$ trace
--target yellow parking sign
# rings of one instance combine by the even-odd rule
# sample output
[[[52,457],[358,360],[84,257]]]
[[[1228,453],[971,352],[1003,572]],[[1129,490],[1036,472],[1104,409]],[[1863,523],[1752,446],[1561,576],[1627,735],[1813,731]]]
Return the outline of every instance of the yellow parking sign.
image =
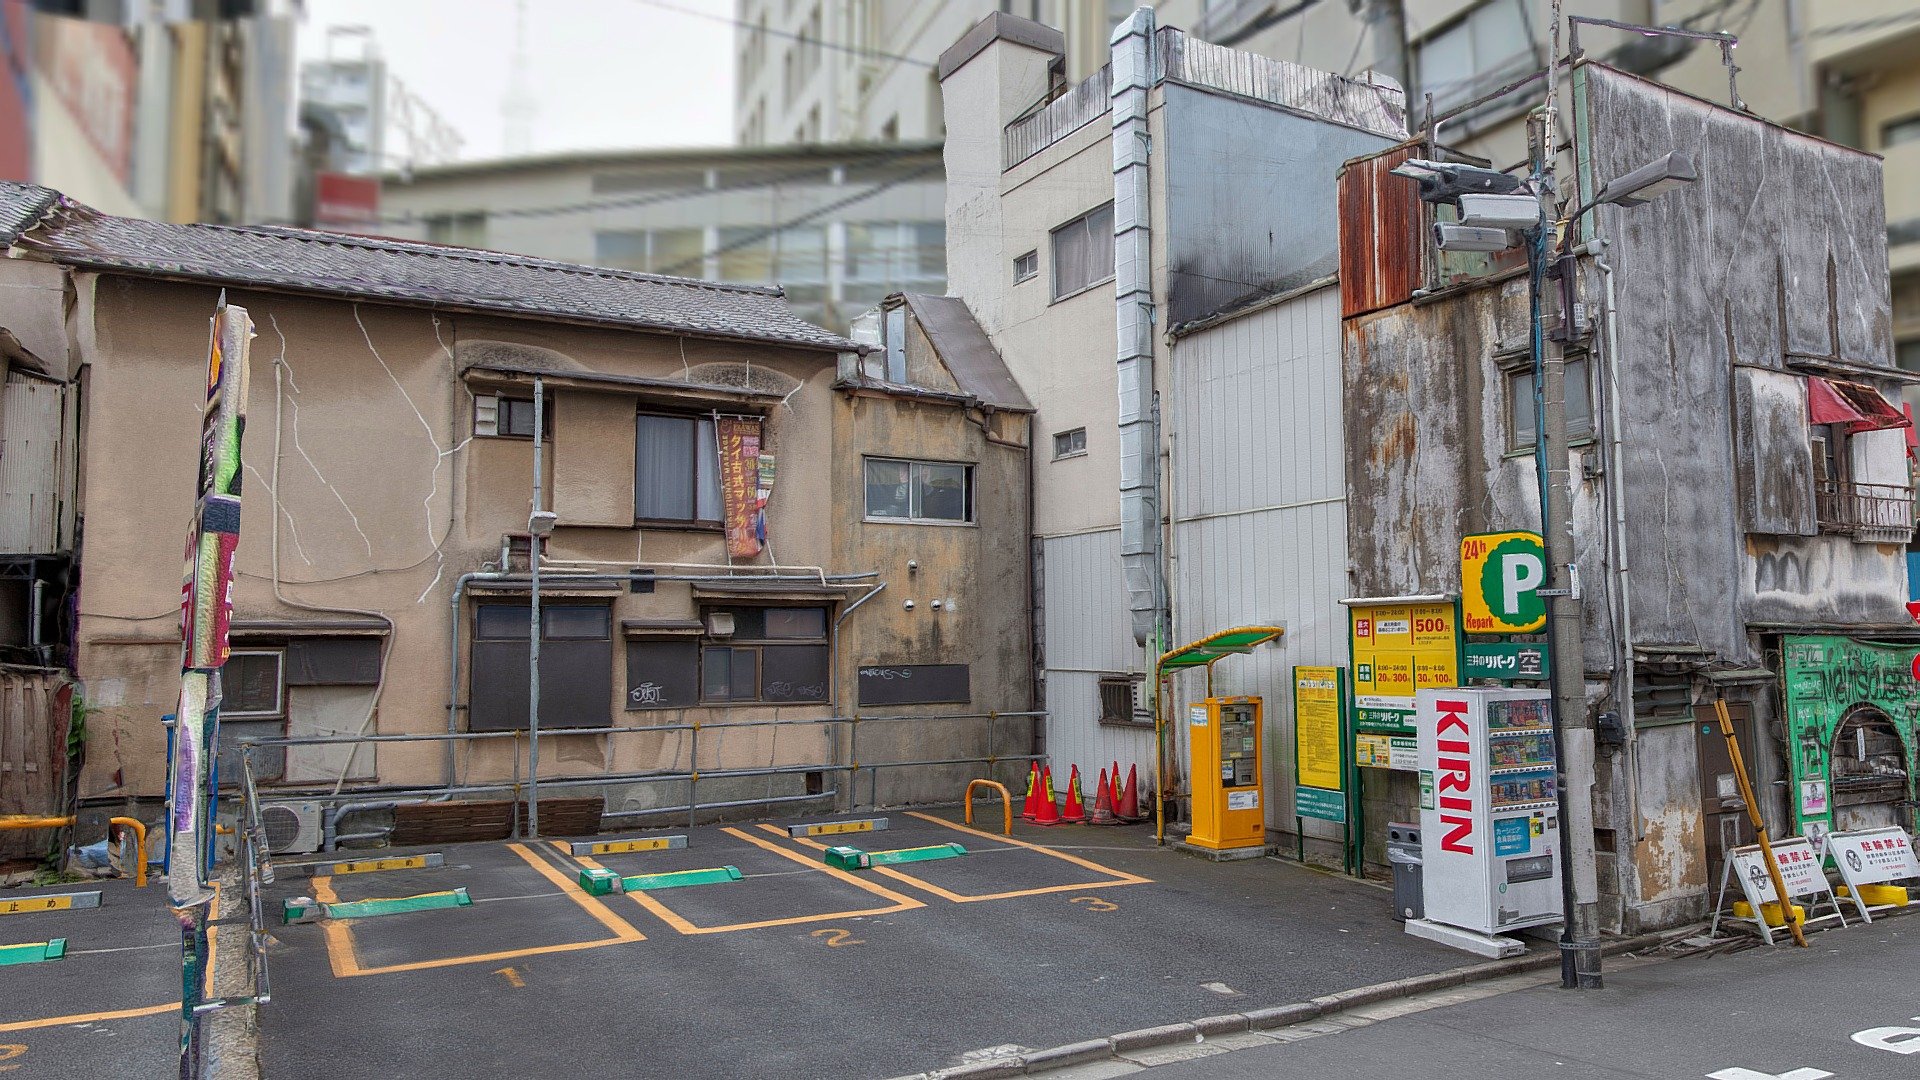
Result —
[[[1540,534],[1529,530],[1467,535],[1461,545],[1463,631],[1479,634],[1531,633],[1543,629],[1546,623],[1545,603],[1538,593],[1546,578],[1545,548]]]

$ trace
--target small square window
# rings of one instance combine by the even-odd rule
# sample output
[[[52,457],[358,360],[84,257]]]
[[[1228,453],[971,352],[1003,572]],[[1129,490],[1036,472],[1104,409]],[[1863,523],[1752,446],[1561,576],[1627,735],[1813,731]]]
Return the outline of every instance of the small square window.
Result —
[[[1037,277],[1038,271],[1038,253],[1035,249],[1019,256],[1014,261],[1014,282],[1017,284]]]
[[[1902,117],[1885,123],[1882,128],[1881,148],[1884,150],[1908,143],[1920,141],[1920,113]]]
[[[277,650],[232,651],[221,671],[221,694],[220,713],[223,719],[279,717],[283,714],[284,688],[284,653]]]
[[[530,439],[534,436],[534,410],[532,400],[501,396],[480,396],[475,399],[475,434]],[[542,433],[543,441],[552,441],[553,435],[554,401],[550,397],[543,402]]]
[[[1082,427],[1063,432],[1056,433],[1053,437],[1055,459],[1082,455],[1086,453],[1086,429]]]
[[[1533,371],[1522,356],[1510,363],[1503,361],[1507,397],[1508,452],[1531,452],[1537,442],[1537,425],[1534,406]],[[1570,443],[1592,438],[1594,433],[1588,359],[1583,354],[1566,358],[1564,381],[1566,404],[1567,437]]]

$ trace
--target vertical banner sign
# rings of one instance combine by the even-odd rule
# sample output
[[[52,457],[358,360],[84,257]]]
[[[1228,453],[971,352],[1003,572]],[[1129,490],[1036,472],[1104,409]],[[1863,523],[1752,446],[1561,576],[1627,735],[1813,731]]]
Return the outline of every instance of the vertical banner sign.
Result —
[[[1294,671],[1294,712],[1296,739],[1295,815],[1345,823],[1346,815],[1343,750],[1346,741],[1344,672],[1340,667],[1295,666]]]
[[[1457,609],[1451,601],[1349,605],[1356,763],[1363,767],[1418,771],[1414,719],[1416,690],[1449,688],[1459,685],[1461,642]]]
[[[168,849],[168,897],[182,928],[183,987],[180,1066],[182,1077],[199,1077],[202,1054],[198,1013],[207,979],[209,902],[215,894],[207,885],[211,847],[221,667],[228,657],[234,557],[240,526],[241,452],[248,384],[248,353],[254,325],[244,308],[227,306],[223,295],[212,320],[193,520],[186,546],[182,596],[182,683],[169,768]]]
[[[718,423],[723,510],[729,557],[752,558],[761,552],[763,536],[759,523],[760,454],[761,422],[758,418],[736,417],[720,417]]]

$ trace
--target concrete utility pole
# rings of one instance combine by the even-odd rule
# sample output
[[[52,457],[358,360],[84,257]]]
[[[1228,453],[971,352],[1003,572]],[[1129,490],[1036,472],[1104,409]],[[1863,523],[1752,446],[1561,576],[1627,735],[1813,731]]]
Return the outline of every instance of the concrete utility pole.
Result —
[[[1598,937],[1598,896],[1591,797],[1595,784],[1594,730],[1586,708],[1583,635],[1572,517],[1563,348],[1547,332],[1548,311],[1554,311],[1564,339],[1572,321],[1572,281],[1555,281],[1555,302],[1550,309],[1542,300],[1547,272],[1576,273],[1571,260],[1562,263],[1563,248],[1553,224],[1557,219],[1555,171],[1558,146],[1557,108],[1560,2],[1553,0],[1547,103],[1536,114],[1531,136],[1536,190],[1542,202],[1540,233],[1529,241],[1532,287],[1530,340],[1533,352],[1537,400],[1536,462],[1541,483],[1542,532],[1548,567],[1546,598],[1554,721],[1560,761],[1559,804],[1567,917],[1561,936],[1563,988],[1598,989],[1603,985]]]

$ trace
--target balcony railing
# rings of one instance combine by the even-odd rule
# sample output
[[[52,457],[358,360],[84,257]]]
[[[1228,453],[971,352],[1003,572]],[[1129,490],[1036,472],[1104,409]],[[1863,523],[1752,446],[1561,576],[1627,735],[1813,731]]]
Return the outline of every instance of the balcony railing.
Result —
[[[1909,486],[1899,485],[1820,481],[1817,486],[1817,518],[1822,531],[1854,534],[1858,539],[1905,543],[1911,538],[1915,520],[1914,490]]]

